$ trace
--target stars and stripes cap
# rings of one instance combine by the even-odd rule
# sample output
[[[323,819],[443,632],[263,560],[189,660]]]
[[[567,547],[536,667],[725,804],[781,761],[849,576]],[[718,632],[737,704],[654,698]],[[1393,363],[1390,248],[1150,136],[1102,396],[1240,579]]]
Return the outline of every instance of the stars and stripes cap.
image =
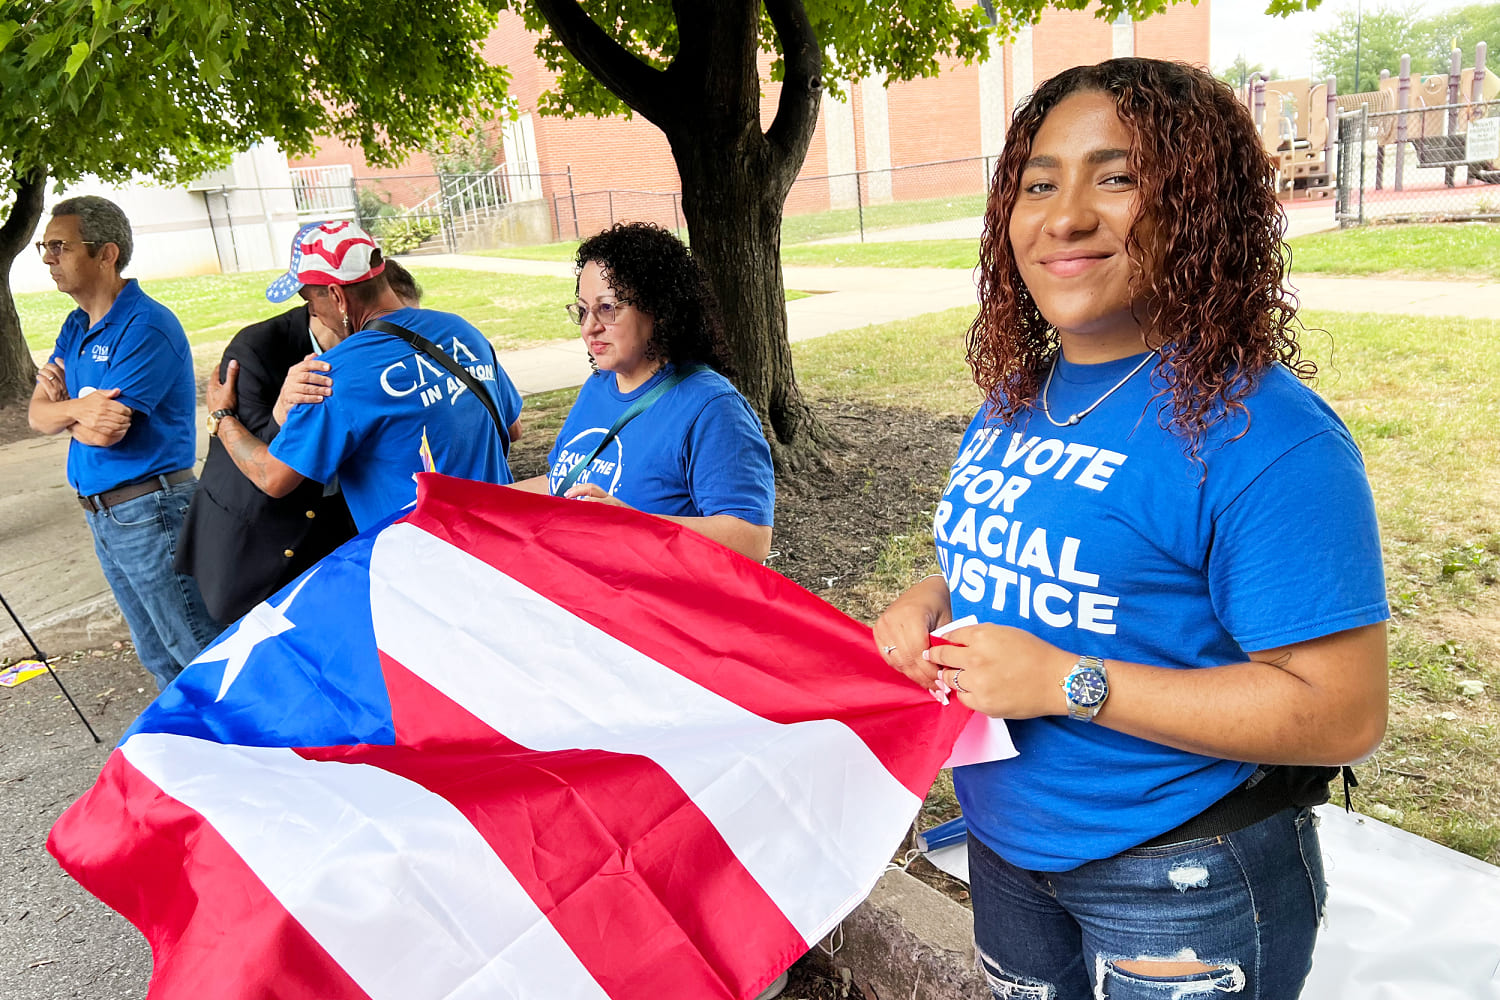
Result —
[[[384,271],[384,260],[372,265],[372,257],[379,248],[374,238],[360,226],[347,220],[308,223],[298,230],[292,242],[291,260],[288,271],[273,281],[266,291],[266,298],[272,302],[284,302],[294,295],[305,285],[345,285],[364,281]]]

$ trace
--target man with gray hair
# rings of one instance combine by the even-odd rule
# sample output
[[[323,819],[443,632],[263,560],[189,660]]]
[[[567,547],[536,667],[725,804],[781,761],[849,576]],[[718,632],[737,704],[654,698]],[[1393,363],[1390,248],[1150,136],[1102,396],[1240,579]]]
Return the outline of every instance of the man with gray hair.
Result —
[[[126,619],[140,661],[163,689],[219,632],[193,579],[173,569],[177,538],[197,484],[193,471],[196,455],[196,391],[190,350],[181,324],[169,310],[140,291],[137,281],[120,276],[131,257],[133,242],[128,220],[118,206],[102,197],[86,196],[59,201],[37,247],[58,289],[72,297],[78,307],[65,319],[49,362],[40,370],[28,413],[31,428],[43,434],[71,433],[66,473],[85,513],[104,574]]]

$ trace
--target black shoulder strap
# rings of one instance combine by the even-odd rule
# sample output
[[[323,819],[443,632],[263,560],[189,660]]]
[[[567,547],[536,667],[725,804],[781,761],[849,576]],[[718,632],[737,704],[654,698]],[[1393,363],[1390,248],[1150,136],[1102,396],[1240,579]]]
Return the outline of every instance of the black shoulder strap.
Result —
[[[501,417],[494,401],[478,380],[435,344],[408,328],[380,319],[367,321],[363,329],[377,330],[395,336],[431,357],[462,382],[485,407],[491,418],[502,442],[502,452],[507,458],[510,445],[508,430]]]
[[[646,410],[668,391],[691,375],[708,367],[702,364],[686,364],[666,377],[648,392],[634,401],[620,416],[591,451],[577,461],[555,491],[553,495],[562,496],[577,481],[593,461],[629,422]]]

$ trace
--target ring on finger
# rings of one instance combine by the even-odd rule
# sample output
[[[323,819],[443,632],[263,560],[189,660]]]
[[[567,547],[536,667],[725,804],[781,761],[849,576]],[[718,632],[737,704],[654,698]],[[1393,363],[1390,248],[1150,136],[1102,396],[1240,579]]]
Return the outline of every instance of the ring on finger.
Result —
[[[960,693],[969,693],[967,689],[963,688],[958,681],[958,676],[963,672],[963,668],[945,668],[941,673],[948,674],[943,679],[945,683],[953,690]]]
[[[888,656],[895,651],[896,647],[895,645],[887,645],[881,648],[884,655]]]

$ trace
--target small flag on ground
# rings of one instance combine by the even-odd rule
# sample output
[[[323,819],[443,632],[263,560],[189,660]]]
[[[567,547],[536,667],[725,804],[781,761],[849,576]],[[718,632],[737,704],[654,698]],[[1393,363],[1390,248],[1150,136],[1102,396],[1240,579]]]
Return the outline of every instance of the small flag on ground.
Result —
[[[54,826],[48,846],[75,879],[142,929],[154,952],[151,1000],[346,998],[751,998],[858,904],[883,871],[970,713],[956,703],[944,708],[881,661],[865,628],[775,573],[674,524],[634,512],[423,474],[416,508],[401,520],[354,540],[228,630],[136,721],[92,788]]]

